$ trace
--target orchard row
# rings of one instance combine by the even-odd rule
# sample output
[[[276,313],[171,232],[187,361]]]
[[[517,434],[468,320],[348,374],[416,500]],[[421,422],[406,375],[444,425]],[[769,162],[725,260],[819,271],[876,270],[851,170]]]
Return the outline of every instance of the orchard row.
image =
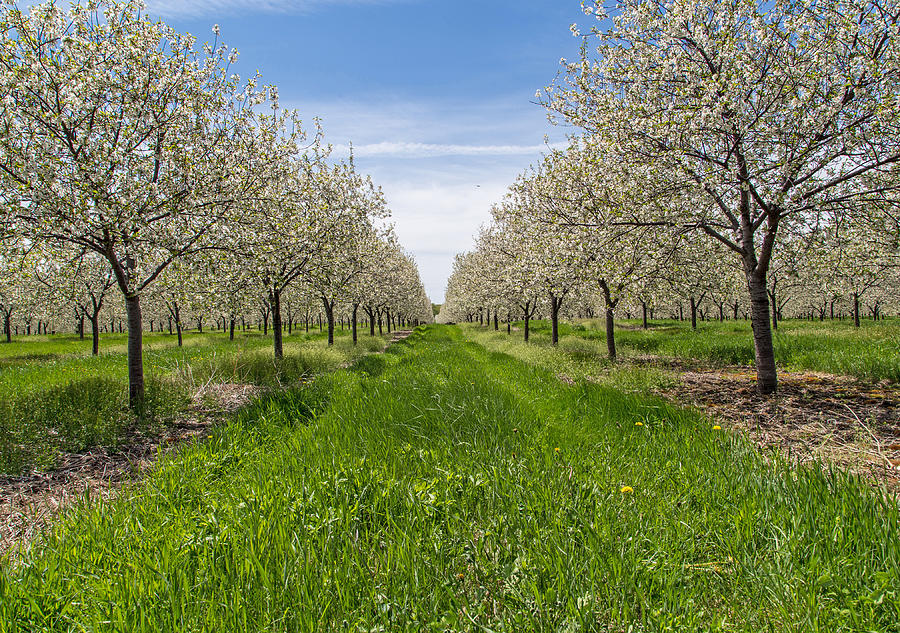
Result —
[[[236,324],[271,323],[276,358],[282,356],[282,331],[310,313],[327,322],[331,343],[336,316],[355,325],[363,314],[370,325],[431,320],[431,309],[413,259],[402,250],[385,219],[390,215],[380,190],[352,162],[334,157],[318,123],[304,130],[296,112],[280,108],[276,87],[262,84],[259,75],[243,80],[231,70],[238,54],[218,42],[199,44],[195,38],[147,17],[139,0],[104,0],[65,8],[51,1],[25,10],[0,3],[0,309],[7,341],[13,332],[70,327],[83,333],[88,322],[97,352],[100,328],[128,329],[129,403],[138,410],[143,399],[142,331],[147,327],[182,329],[189,321],[219,323],[233,333]]]
[[[574,31],[585,39],[579,60],[565,64],[559,81],[538,94],[551,116],[579,129],[566,148],[551,152],[540,165],[521,175],[493,212],[493,222],[480,233],[475,251],[458,256],[442,313],[442,320],[483,318],[484,313],[527,321],[540,311],[551,316],[555,343],[559,314],[586,314],[598,307],[606,314],[609,355],[615,357],[613,319],[618,314],[690,315],[695,324],[698,312],[722,319],[749,316],[753,326],[758,390],[765,395],[778,389],[772,330],[784,315],[825,319],[851,314],[857,324],[865,308],[875,318],[900,310],[900,111],[900,3],[860,0],[801,3],[785,0],[764,3],[703,0],[619,0],[613,3],[586,2],[584,7],[592,28]]]

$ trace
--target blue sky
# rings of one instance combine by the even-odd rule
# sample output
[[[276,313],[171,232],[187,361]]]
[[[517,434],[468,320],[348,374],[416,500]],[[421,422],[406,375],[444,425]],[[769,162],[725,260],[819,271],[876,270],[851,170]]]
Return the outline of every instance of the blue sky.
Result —
[[[220,24],[222,41],[241,52],[236,71],[245,76],[259,69],[267,83],[277,84],[283,106],[297,108],[303,118],[321,117],[327,140],[338,147],[353,143],[358,170],[371,174],[384,191],[402,244],[414,254],[431,300],[441,303],[454,254],[469,249],[478,227],[489,219],[490,204],[498,201],[517,174],[540,159],[546,135],[552,143],[563,141],[568,130],[547,124],[545,111],[535,103],[535,92],[555,79],[561,57],[577,58],[579,41],[570,34],[569,24],[583,18],[578,0],[448,0],[148,0],[149,11],[164,16],[173,26],[205,40],[212,39],[212,24]]]

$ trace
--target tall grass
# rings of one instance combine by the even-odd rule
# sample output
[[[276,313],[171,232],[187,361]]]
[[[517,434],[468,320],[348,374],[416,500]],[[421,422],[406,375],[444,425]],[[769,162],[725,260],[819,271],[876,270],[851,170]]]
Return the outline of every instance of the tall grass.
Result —
[[[888,320],[875,323],[867,320],[859,330],[847,321],[810,321],[791,320],[782,322],[773,337],[777,364],[783,369],[815,371],[852,376],[862,379],[900,381],[900,321]],[[691,330],[690,323],[674,321],[655,321],[650,329],[644,331],[636,321],[619,321],[616,333],[618,352],[625,357],[648,355],[681,359],[716,365],[752,365],[754,361],[753,339],[749,321],[699,322],[697,331]],[[584,345],[577,340],[595,341],[597,350],[605,355],[605,324],[597,319],[574,324],[565,324],[561,329],[561,347]],[[533,342],[537,345],[549,345],[549,323],[532,321]]]
[[[765,459],[739,437],[714,430],[703,416],[593,383],[562,384],[553,373],[464,341],[455,328],[431,327],[380,356],[363,359],[350,370],[328,374],[308,386],[271,394],[242,412],[209,439],[163,459],[148,477],[111,504],[85,503],[73,511],[36,547],[0,572],[0,630],[181,631],[257,630],[276,631],[900,631],[900,514],[895,506],[852,477],[815,466],[793,471],[777,458]]]
[[[52,468],[60,452],[79,452],[98,446],[115,447],[134,431],[153,433],[182,416],[193,395],[205,384],[229,382],[274,387],[296,385],[315,375],[336,368],[385,345],[385,338],[363,336],[355,347],[346,334],[339,332],[334,347],[330,347],[319,332],[285,337],[285,358],[275,361],[269,338],[257,334],[243,335],[230,342],[222,333],[186,334],[184,347],[177,347],[175,338],[164,334],[147,334],[144,354],[147,383],[146,402],[140,417],[135,417],[127,408],[127,372],[124,334],[103,336],[100,357],[90,357],[90,343],[71,336],[44,336],[15,339],[12,344],[0,344],[0,475],[14,475],[29,469]]]

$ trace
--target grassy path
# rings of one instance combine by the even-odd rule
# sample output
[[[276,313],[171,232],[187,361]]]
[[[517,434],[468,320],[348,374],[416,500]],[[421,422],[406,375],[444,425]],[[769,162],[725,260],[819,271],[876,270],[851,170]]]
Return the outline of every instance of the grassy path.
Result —
[[[431,327],[347,370],[323,376],[308,388],[271,395],[243,412],[210,439],[163,460],[148,478],[110,505],[84,505],[67,517],[37,551],[0,570],[0,630],[179,631],[537,630],[546,631],[900,631],[900,515],[862,484],[835,473],[789,470],[776,461],[764,460],[740,438],[726,435],[695,414],[598,385],[560,383],[552,373],[464,341],[455,328]]]

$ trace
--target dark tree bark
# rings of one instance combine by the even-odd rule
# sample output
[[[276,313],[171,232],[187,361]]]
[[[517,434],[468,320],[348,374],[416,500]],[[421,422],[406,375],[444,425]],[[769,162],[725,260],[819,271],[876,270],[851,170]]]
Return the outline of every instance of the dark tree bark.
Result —
[[[129,386],[129,408],[133,411],[143,414],[144,394],[144,379],[142,357],[142,316],[139,295],[133,293],[126,296],[126,310],[128,322],[128,364]]]
[[[233,341],[234,340],[234,336],[236,323],[236,320],[233,316],[230,320],[229,325],[229,340]]]
[[[859,307],[859,294],[855,292],[853,294],[853,310],[854,326],[858,328],[861,326],[860,320]]]
[[[779,323],[779,316],[778,312],[777,305],[776,295],[774,291],[769,291],[768,293],[771,306],[771,312],[772,328],[777,331]]]
[[[551,310],[551,345],[558,345],[558,339],[559,311],[563,301],[563,297],[557,297],[554,293],[550,292]]]
[[[599,284],[604,296],[605,304],[605,315],[606,337],[608,352],[608,356],[611,360],[615,360],[617,356],[615,337],[614,312],[615,308],[619,301],[619,298],[613,299],[611,290],[604,279],[600,279]]]
[[[335,327],[334,318],[334,299],[330,300],[322,296],[322,300],[325,312],[327,323],[328,341],[328,345],[331,346],[334,344],[334,331]]]
[[[697,303],[694,296],[691,294],[690,299],[691,324],[693,330],[697,330]]]
[[[495,332],[499,330],[498,314],[498,312],[499,311],[495,310],[493,316],[493,320]]]
[[[352,321],[352,339],[353,345],[357,345],[357,324],[359,303],[354,303],[352,307],[352,311],[351,315]]]
[[[99,343],[100,331],[99,314],[95,312],[93,315],[88,315],[88,319],[91,324],[92,332],[92,356],[99,356]]]
[[[527,300],[524,305],[522,305],[524,317],[524,341],[529,343],[530,333],[530,321],[536,309],[536,301]]]
[[[368,324],[370,336],[375,337],[375,311],[369,307],[365,307],[364,310],[368,318]]]
[[[641,300],[642,310],[642,328],[647,331],[648,327],[648,319],[647,315],[648,315],[647,305],[646,301]]]
[[[281,291],[275,287],[270,290],[270,299],[272,315],[272,326],[274,337],[274,354],[277,359],[283,358],[283,351],[281,309]]]
[[[775,359],[770,317],[770,308],[765,279],[754,274],[749,276],[748,283],[751,302],[751,323],[753,331],[757,372],[757,390],[764,395],[775,393],[777,389],[777,374]]]

